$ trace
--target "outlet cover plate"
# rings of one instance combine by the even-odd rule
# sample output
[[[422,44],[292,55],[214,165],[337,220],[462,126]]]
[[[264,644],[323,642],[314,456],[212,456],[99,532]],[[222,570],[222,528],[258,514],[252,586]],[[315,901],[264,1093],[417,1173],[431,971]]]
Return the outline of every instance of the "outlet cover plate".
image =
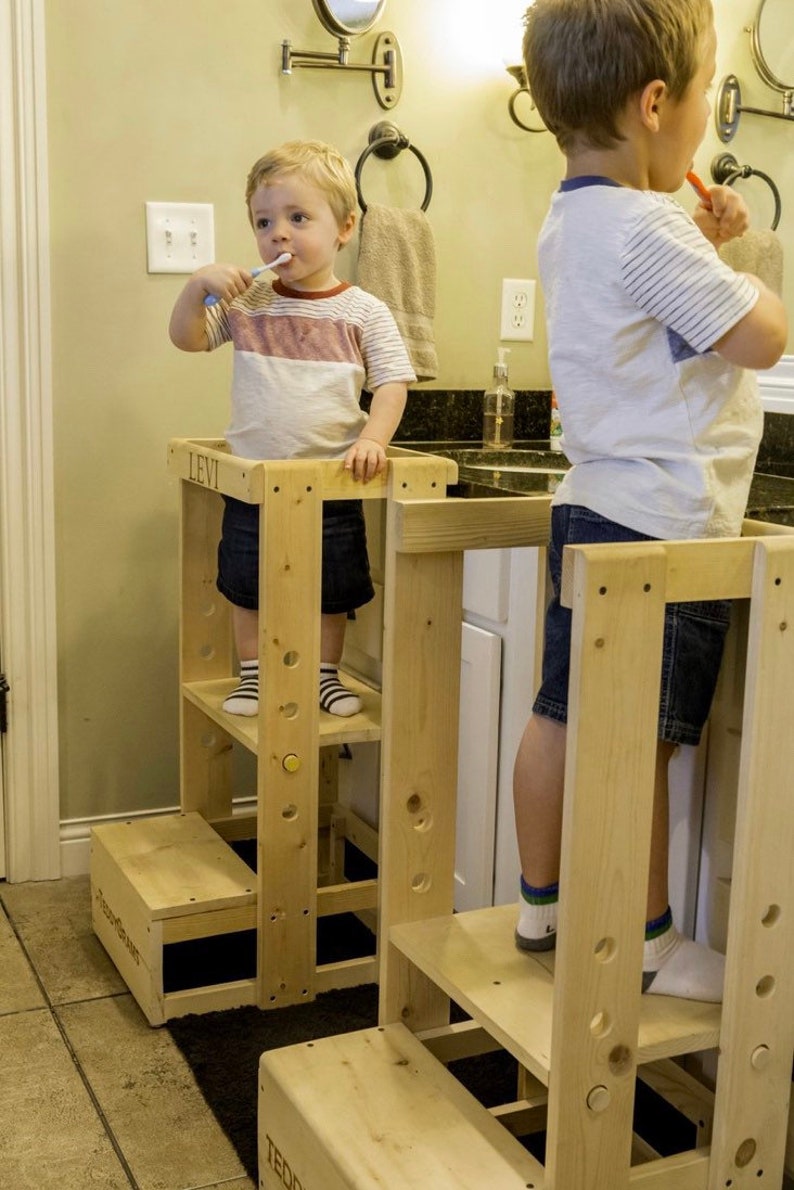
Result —
[[[536,284],[535,280],[524,279],[504,278],[502,282],[502,293],[500,327],[500,339],[504,341],[534,341],[535,291]]]

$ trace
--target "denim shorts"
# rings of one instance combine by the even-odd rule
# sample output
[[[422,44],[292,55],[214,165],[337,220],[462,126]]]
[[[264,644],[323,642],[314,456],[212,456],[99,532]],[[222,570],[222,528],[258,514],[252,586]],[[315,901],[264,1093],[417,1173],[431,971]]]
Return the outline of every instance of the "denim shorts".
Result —
[[[321,611],[324,615],[350,612],[370,601],[374,596],[367,551],[366,532],[361,500],[324,501],[323,511]],[[225,504],[221,539],[218,549],[218,590],[234,605],[251,610],[257,610],[259,599],[259,505],[246,503],[224,495]]]
[[[709,713],[719,672],[732,604],[727,600],[667,604],[665,612],[658,735],[659,739],[672,743],[697,744]],[[559,604],[563,547],[567,544],[594,544],[607,542],[646,541],[654,539],[617,524],[584,507],[573,505],[562,505],[552,508],[551,539],[548,556],[554,595],[546,612],[542,683],[532,709],[535,713],[562,723],[567,722],[572,612]]]

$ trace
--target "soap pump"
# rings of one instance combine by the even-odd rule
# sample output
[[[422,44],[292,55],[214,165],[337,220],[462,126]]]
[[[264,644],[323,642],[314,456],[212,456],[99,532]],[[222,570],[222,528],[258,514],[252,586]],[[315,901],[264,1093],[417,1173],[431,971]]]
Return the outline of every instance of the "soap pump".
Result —
[[[508,368],[505,358],[510,349],[499,347],[498,352],[499,360],[494,366],[492,386],[485,392],[483,406],[483,447],[490,449],[512,448],[514,438],[514,412],[515,396],[508,384]]]

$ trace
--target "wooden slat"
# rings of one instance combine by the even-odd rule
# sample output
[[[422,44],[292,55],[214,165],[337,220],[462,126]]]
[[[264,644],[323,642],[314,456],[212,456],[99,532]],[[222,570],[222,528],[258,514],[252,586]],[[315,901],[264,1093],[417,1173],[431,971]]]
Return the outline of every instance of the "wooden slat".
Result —
[[[261,501],[263,477],[261,470],[254,461],[238,458],[230,454],[225,442],[216,440],[186,439],[173,439],[169,442],[168,455],[168,471],[189,484],[205,488],[211,492],[227,494],[246,502],[255,503]]]
[[[315,969],[319,754],[319,664],[322,491],[319,465],[291,461],[278,466],[268,463],[260,520],[259,558],[268,562],[260,567],[259,600],[260,680],[257,777],[258,951],[259,1006],[272,1008],[313,999]]]
[[[519,546],[546,546],[549,540],[550,508],[551,497],[545,496],[528,496],[475,499],[448,498],[442,502],[426,501],[397,502],[394,531],[396,548],[401,552],[409,553],[496,548]]]
[[[640,1165],[630,1171],[628,1183],[632,1190],[706,1190],[709,1173],[709,1150],[704,1148],[695,1151],[679,1154]]]
[[[327,916],[347,912],[356,912],[377,907],[378,891],[378,883],[376,879],[358,881],[324,886],[317,889],[317,916]]]
[[[316,994],[332,990],[353,987],[377,982],[378,964],[377,957],[363,957],[317,966],[314,981]]]
[[[208,986],[169,993],[164,996],[164,1008],[165,1020],[174,1019],[185,1015],[229,1010],[235,1008],[254,1005],[256,1001],[256,980],[250,979]]]
[[[609,547],[576,547],[574,562],[573,615],[560,879],[560,903],[551,1045],[555,1066],[550,1088],[546,1167],[552,1186],[597,1190],[608,1184],[616,1190],[627,1184],[640,1008],[643,933],[647,895],[665,595],[665,553],[660,545],[645,543],[630,556]]]
[[[247,906],[196,913],[186,917],[164,918],[162,938],[163,945],[256,929],[256,907],[255,902]],[[256,880],[253,871],[251,877],[252,883]]]
[[[791,792],[794,767],[794,733],[791,728],[791,682],[794,671],[794,551],[789,540],[773,536],[758,541],[748,636],[748,655],[727,954],[720,1062],[718,1066],[710,1186],[741,1185],[762,1169],[764,1179],[774,1186],[782,1184],[794,1044],[794,899],[794,799]]]

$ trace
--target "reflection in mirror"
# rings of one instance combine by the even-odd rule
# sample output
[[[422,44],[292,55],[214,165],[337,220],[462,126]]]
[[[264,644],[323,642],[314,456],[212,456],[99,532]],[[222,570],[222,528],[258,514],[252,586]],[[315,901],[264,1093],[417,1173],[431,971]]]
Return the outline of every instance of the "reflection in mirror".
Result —
[[[355,36],[367,32],[381,16],[387,0],[312,0],[316,14],[326,30],[335,36]]]
[[[794,6],[790,0],[761,0],[751,30],[751,51],[754,64],[761,78],[771,88],[785,93],[794,91]]]

